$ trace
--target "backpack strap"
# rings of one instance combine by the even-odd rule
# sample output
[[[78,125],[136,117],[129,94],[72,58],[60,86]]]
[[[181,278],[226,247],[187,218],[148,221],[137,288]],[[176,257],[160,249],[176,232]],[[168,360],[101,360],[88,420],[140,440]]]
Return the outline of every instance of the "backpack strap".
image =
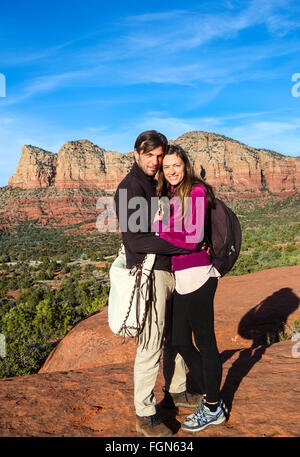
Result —
[[[212,209],[209,205],[207,209],[206,216],[204,226],[204,241],[208,246],[210,249],[210,256],[212,260],[215,256],[212,243],[212,228],[211,213]]]

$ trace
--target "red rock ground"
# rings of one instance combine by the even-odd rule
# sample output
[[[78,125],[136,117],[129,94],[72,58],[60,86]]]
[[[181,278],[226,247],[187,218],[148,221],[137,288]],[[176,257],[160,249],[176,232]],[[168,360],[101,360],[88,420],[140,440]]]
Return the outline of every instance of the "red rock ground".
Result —
[[[300,266],[266,270],[239,277],[225,277],[220,280],[215,303],[216,334],[223,363],[222,395],[230,410],[229,420],[222,426],[208,428],[195,436],[236,437],[299,437],[299,371],[300,351],[293,354],[297,342],[289,340],[268,345],[262,343],[265,334],[279,328],[282,321],[287,328],[300,314],[299,304],[300,286],[299,278]],[[0,436],[66,436],[135,437],[135,412],[133,406],[133,364],[135,353],[135,342],[131,340],[122,345],[120,339],[111,334],[107,324],[107,308],[78,324],[56,347],[38,374],[22,377],[4,379],[0,381]],[[172,429],[175,437],[188,437],[192,436],[180,429],[180,423],[191,410],[179,408],[177,416],[173,411],[161,410]],[[155,391],[158,403],[163,399],[163,378],[160,370]]]

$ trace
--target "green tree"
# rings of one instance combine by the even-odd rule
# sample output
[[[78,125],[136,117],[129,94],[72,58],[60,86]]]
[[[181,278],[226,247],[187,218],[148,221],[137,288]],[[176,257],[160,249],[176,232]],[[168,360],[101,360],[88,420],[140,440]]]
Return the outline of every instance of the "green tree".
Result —
[[[5,376],[15,376],[29,374],[36,371],[39,367],[44,355],[44,349],[41,345],[42,342],[36,339],[34,333],[33,320],[35,312],[35,307],[31,303],[25,302],[11,309],[3,316],[1,330],[6,338],[6,356],[0,368],[0,373]]]
[[[92,298],[83,304],[81,309],[85,317],[95,312],[100,310],[107,305],[108,300],[108,296],[100,296],[102,297]]]
[[[32,322],[33,330],[36,335],[42,337],[46,341],[51,338],[55,338],[63,335],[72,328],[72,323],[76,317],[76,313],[73,307],[69,304],[65,302],[61,303],[57,303],[49,298],[41,301],[37,306],[34,318]]]

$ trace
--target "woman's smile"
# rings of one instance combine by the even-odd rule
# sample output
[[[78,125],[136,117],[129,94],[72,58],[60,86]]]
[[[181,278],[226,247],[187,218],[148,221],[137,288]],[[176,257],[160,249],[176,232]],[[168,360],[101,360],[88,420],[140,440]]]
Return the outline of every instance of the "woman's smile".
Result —
[[[175,154],[169,154],[171,155],[166,155],[163,160],[163,170],[165,178],[170,184],[175,186],[179,184],[183,179],[185,174],[185,166],[183,161],[180,157]]]

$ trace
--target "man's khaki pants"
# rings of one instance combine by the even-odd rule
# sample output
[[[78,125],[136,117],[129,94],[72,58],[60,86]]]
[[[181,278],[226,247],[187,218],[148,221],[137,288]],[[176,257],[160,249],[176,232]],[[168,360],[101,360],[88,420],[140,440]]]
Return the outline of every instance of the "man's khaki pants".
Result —
[[[149,416],[156,413],[156,400],[153,393],[158,373],[162,351],[162,347],[164,344],[163,370],[165,381],[165,386],[168,391],[172,393],[179,393],[186,390],[186,371],[185,364],[181,356],[172,348],[171,341],[171,308],[172,296],[175,285],[175,280],[173,274],[169,272],[160,270],[154,270],[155,284],[155,289],[156,299],[154,305],[152,303],[152,312],[148,314],[143,332],[139,340],[134,367],[134,402],[137,416]],[[149,321],[150,319],[151,325],[149,331]]]

